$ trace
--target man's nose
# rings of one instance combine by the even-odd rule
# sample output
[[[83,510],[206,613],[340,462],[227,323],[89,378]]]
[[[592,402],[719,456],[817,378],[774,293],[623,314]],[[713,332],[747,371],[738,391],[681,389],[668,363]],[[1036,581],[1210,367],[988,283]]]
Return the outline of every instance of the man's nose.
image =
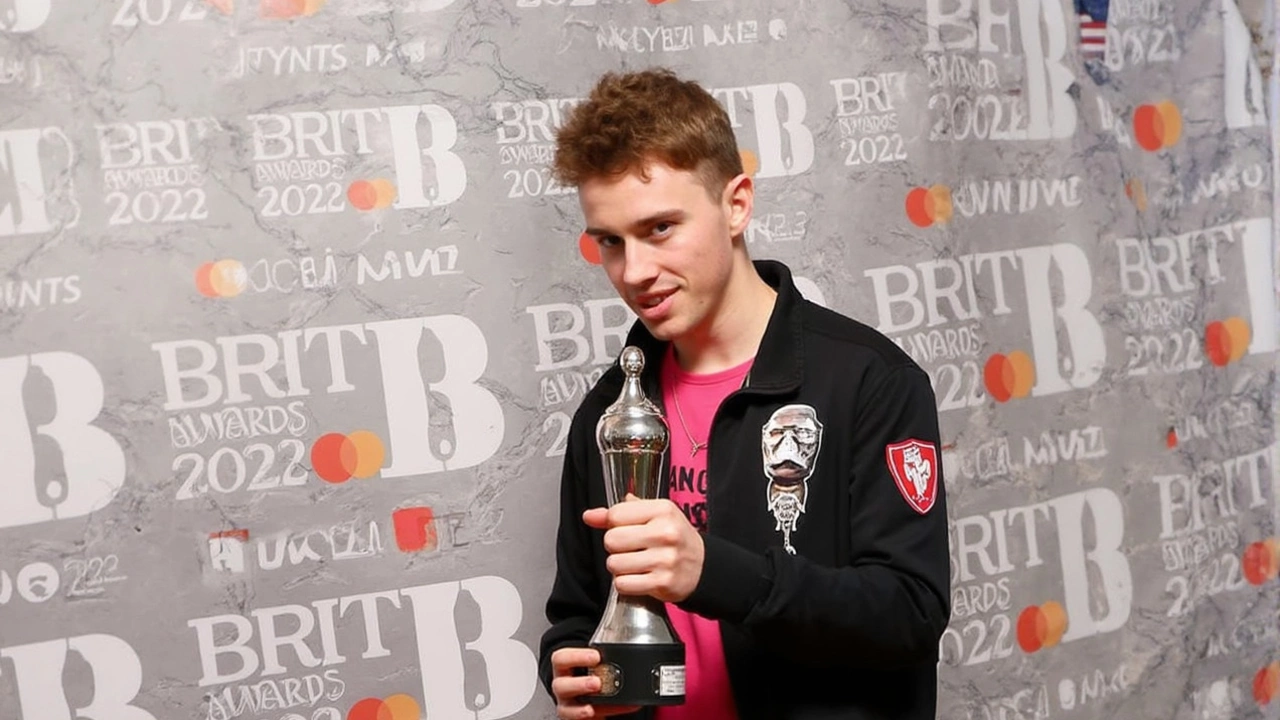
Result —
[[[626,285],[634,287],[645,287],[652,284],[658,274],[657,264],[655,260],[655,249],[648,243],[632,239],[627,239],[624,244],[624,265],[622,278]]]

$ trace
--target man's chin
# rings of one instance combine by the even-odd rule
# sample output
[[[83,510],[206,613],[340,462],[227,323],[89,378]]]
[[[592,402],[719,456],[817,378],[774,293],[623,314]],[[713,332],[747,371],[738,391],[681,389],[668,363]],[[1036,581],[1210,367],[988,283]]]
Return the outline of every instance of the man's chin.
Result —
[[[656,321],[650,321],[640,318],[641,323],[652,336],[656,339],[663,342],[671,342],[675,340],[679,337],[678,327],[671,317]]]

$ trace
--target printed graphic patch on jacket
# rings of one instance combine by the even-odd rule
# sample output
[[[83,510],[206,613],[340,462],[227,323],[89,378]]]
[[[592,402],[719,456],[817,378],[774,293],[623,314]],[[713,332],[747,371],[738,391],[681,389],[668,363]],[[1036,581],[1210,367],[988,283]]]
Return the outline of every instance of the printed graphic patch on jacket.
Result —
[[[933,506],[937,497],[938,463],[936,447],[933,443],[914,439],[910,439],[899,443],[891,444],[886,447],[886,460],[897,487],[910,506],[921,514],[926,514]]]
[[[805,509],[808,493],[808,478],[812,475],[821,445],[823,427],[813,406],[802,404],[790,404],[778,408],[762,428],[762,454],[766,479],[767,507],[775,517],[775,530],[782,532],[785,552],[795,555],[797,551],[790,540]]]

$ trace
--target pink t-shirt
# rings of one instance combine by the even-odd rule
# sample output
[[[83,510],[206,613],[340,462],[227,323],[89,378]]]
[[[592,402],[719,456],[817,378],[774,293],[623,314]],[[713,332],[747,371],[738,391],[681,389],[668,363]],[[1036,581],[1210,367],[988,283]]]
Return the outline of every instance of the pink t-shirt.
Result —
[[[673,351],[669,350],[662,365],[662,380],[664,409],[671,432],[669,450],[670,466],[669,497],[685,514],[693,526],[701,532],[706,529],[707,449],[699,446],[695,454],[689,435],[699,444],[707,442],[713,417],[723,399],[740,387],[752,361],[724,371],[710,374],[689,374],[678,367]],[[719,623],[682,610],[671,603],[666,606],[673,626],[686,646],[686,699],[684,705],[657,708],[656,720],[734,720],[737,716],[721,642]]]

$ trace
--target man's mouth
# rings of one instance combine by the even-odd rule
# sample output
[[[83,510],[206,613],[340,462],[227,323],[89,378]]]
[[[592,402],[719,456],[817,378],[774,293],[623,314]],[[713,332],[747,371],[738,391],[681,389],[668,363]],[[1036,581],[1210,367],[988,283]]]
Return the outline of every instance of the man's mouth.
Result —
[[[636,303],[640,308],[645,309],[653,308],[661,304],[664,300],[675,292],[675,290],[659,293],[652,293],[639,296],[636,299]]]

